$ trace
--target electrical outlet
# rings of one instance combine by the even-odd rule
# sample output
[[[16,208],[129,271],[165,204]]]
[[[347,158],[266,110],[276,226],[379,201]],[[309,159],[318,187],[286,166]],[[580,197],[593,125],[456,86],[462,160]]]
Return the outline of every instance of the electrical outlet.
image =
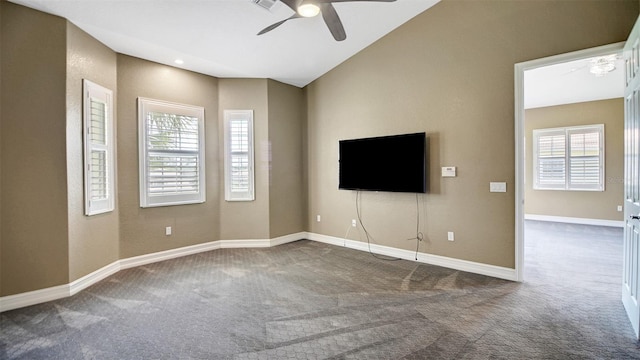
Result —
[[[172,227],[168,226],[165,229],[165,235],[169,236],[172,235]]]
[[[321,216],[319,215],[316,216],[316,221],[319,222],[321,222]]]
[[[622,205],[618,205],[617,207],[617,211],[620,212],[624,211],[623,210],[623,206]]]
[[[448,233],[448,241],[454,241],[454,232],[450,231]]]
[[[357,223],[355,219],[352,219],[352,227],[356,227],[357,225]]]

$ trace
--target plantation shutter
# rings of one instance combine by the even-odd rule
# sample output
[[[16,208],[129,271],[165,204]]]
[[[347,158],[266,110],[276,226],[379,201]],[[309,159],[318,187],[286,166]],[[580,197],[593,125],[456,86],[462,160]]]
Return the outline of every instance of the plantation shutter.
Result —
[[[114,180],[113,132],[112,109],[112,91],[84,79],[83,83],[84,93],[84,117],[83,115],[85,149],[84,153],[85,171],[85,215],[93,215],[114,210],[114,195],[115,191]]]
[[[148,150],[147,179],[149,196],[192,194],[198,193],[200,188],[199,179],[199,126],[197,117],[154,112],[148,112],[147,117],[147,145]]]
[[[224,114],[225,118],[225,199],[228,201],[249,201],[254,200],[253,137],[253,112],[249,110],[226,110]]]
[[[568,131],[570,142],[569,186],[572,188],[597,188],[601,186],[603,168],[601,161],[603,150],[601,146],[601,132],[597,129],[577,129]]]
[[[204,144],[204,109],[200,107],[178,104],[143,98],[139,98],[140,194],[140,207],[149,207],[201,203],[205,201]]]
[[[248,178],[249,174],[248,133],[248,121],[243,119],[238,119],[230,121],[230,142],[231,164],[231,180],[230,182],[231,192],[247,192],[249,189],[249,182]]]
[[[547,188],[553,188],[564,189],[565,185],[566,169],[566,141],[564,132],[551,131],[539,134],[536,142],[538,159],[536,172],[537,176],[536,185]]]
[[[547,189],[604,191],[604,125],[597,125],[550,129],[533,130],[534,146],[534,189]]]
[[[96,201],[103,200],[107,198],[109,194],[107,187],[109,181],[107,173],[107,155],[106,126],[107,106],[104,102],[91,98],[90,101],[90,133],[91,159],[89,169],[90,185],[90,201]]]

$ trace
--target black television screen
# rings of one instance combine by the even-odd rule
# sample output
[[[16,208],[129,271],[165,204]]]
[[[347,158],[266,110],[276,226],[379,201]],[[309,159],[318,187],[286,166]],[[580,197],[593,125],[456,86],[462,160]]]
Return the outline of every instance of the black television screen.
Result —
[[[426,133],[415,133],[411,134],[344,140],[339,141],[339,189],[420,193],[427,192],[426,179]]]

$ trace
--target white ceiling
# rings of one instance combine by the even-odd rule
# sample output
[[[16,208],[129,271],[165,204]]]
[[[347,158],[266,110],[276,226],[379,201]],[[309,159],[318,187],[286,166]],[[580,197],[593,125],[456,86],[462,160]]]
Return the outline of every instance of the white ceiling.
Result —
[[[262,29],[293,14],[289,7],[278,1],[270,11],[246,0],[11,0],[9,1],[65,18],[117,52],[218,77],[269,78],[299,87],[303,87],[399,26],[437,3],[440,0],[398,0],[394,2],[342,2],[334,4],[347,34],[347,39],[341,42],[335,41],[320,16],[290,20],[275,30],[260,36],[255,35]],[[182,59],[185,64],[175,65],[175,59]]]
[[[339,2],[334,5],[345,27],[347,39],[341,42],[334,41],[321,16],[291,20],[272,31],[260,36],[255,35],[262,29],[293,14],[290,8],[278,1],[270,11],[247,0],[8,0],[16,3],[65,18],[117,52],[217,77],[270,78],[299,87],[303,87],[399,26],[436,4],[439,0],[398,0],[394,2]],[[623,69],[621,60],[614,72],[601,78],[589,74],[588,59],[535,69],[525,72],[525,108],[530,108],[621,97],[623,96]],[[181,58],[185,63],[179,66],[173,62]]]
[[[558,105],[624,97],[624,61],[620,59],[616,61],[616,70],[600,78],[590,73],[589,66],[591,58],[584,59],[537,68],[524,72],[524,105],[525,109]]]

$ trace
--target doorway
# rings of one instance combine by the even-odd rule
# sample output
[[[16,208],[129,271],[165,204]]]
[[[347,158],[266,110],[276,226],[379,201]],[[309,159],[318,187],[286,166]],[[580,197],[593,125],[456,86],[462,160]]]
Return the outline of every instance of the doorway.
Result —
[[[527,146],[525,126],[525,90],[525,73],[548,67],[587,59],[616,53],[621,53],[624,43],[618,43],[599,47],[520,63],[515,65],[515,120],[516,170],[515,183],[516,193],[515,199],[516,217],[515,231],[516,235],[516,281],[522,281],[526,280],[525,267],[525,196],[526,192],[525,175],[534,171],[527,167],[525,146]],[[622,81],[620,87],[622,88]]]

